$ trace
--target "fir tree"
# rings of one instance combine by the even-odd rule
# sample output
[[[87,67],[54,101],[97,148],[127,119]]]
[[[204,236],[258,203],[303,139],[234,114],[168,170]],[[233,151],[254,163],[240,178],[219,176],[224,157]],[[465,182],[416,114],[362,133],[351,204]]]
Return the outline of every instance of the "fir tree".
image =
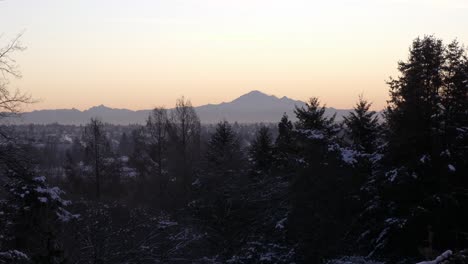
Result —
[[[278,124],[278,135],[275,142],[275,157],[278,162],[280,167],[289,167],[291,164],[291,157],[294,153],[295,146],[293,125],[289,119],[286,113],[284,113],[283,116]]]
[[[444,47],[442,41],[432,36],[428,36],[423,38],[418,38],[414,41],[410,50],[410,54],[407,62],[399,62],[398,69],[401,75],[395,79],[392,78],[388,83],[390,87],[390,99],[385,113],[388,129],[389,157],[394,161],[415,164],[421,156],[428,153],[433,154],[435,144],[440,144],[437,139],[437,135],[440,131],[440,123],[441,111],[440,107],[441,99],[440,95],[443,78],[442,70],[444,63]]]
[[[268,171],[271,167],[273,160],[273,145],[271,135],[269,130],[266,126],[262,126],[256,133],[256,135],[250,147],[249,151],[250,157],[253,162],[254,168],[261,171]]]
[[[348,134],[353,143],[354,147],[359,150],[368,153],[372,153],[375,149],[375,143],[377,136],[379,124],[378,123],[378,117],[375,111],[370,111],[371,103],[367,102],[361,95],[358,102],[354,108],[354,111],[344,118],[344,123],[348,130]]]
[[[467,199],[464,193],[468,185],[459,172],[466,171],[466,163],[453,161],[454,146],[467,147],[461,142],[454,143],[459,135],[451,127],[457,127],[454,116],[464,111],[454,110],[466,100],[466,96],[459,96],[466,92],[466,71],[463,66],[466,61],[463,57],[463,53],[455,42],[445,47],[441,40],[431,36],[417,38],[412,44],[408,60],[399,64],[400,76],[389,82],[391,96],[385,113],[388,148],[382,168],[376,172],[367,185],[375,189],[373,199],[369,202],[366,215],[371,217],[360,221],[364,223],[381,223],[366,231],[372,237],[365,240],[374,241],[372,254],[390,256],[396,259],[402,256],[417,256],[423,248],[434,251],[468,244],[468,240],[460,234],[466,232],[468,219],[466,208]],[[435,239],[428,242],[428,235]]]
[[[127,135],[128,134],[124,132],[121,137],[119,141],[119,147],[118,145],[119,153],[125,156],[129,156],[131,152],[131,143]]]
[[[335,119],[336,114],[331,117],[326,117],[325,113],[326,111],[325,106],[321,106],[318,98],[312,96],[309,100],[304,107],[296,107],[295,112],[298,121],[295,126],[299,129],[312,130],[317,130],[327,132],[332,132],[331,129]]]
[[[235,169],[239,169],[240,163],[240,147],[238,139],[233,130],[231,126],[226,120],[217,124],[215,133],[211,137],[208,143],[207,149],[206,158],[211,167],[217,170],[227,172]]]

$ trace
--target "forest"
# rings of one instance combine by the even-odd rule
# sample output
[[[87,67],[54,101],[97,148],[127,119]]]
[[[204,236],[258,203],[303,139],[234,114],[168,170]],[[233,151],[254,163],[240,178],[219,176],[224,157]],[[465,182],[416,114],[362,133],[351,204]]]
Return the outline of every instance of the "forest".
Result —
[[[388,79],[389,99],[383,112],[372,111],[371,104],[363,95],[359,96],[352,112],[341,122],[325,115],[325,104],[311,94],[304,107],[295,107],[295,117],[279,116],[276,124],[238,124],[221,120],[217,125],[202,124],[190,101],[182,96],[171,111],[158,106],[150,114],[145,125],[117,126],[95,117],[86,126],[1,124],[0,132],[0,263],[87,263],[91,264],[132,263],[325,263],[329,264],[430,263],[468,263],[468,59],[465,47],[455,40],[447,44],[433,35],[415,38],[410,47],[408,57],[397,64],[399,75]],[[32,98],[8,87],[8,78],[19,77],[13,56],[22,49],[16,39],[0,50],[0,70],[3,77],[0,87],[0,111],[3,117],[19,114],[21,104],[34,103]]]

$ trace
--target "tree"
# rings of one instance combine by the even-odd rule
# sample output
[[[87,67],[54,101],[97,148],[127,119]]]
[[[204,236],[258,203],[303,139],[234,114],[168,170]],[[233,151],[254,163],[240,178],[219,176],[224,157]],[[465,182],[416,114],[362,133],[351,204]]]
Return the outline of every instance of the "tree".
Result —
[[[290,159],[295,149],[294,144],[295,144],[294,135],[293,124],[289,119],[286,113],[284,113],[283,116],[278,124],[278,135],[275,142],[275,155],[280,167],[290,167],[291,163]]]
[[[253,165],[256,170],[267,171],[271,168],[273,160],[273,151],[274,147],[272,141],[271,134],[269,130],[266,126],[262,126],[258,131],[257,129],[256,135],[249,149],[250,158],[253,162]]]
[[[429,252],[455,247],[466,247],[468,241],[463,234],[468,230],[466,209],[467,199],[465,194],[468,186],[465,175],[467,170],[466,156],[460,155],[467,146],[467,142],[459,141],[464,133],[463,121],[457,125],[454,117],[466,115],[466,87],[468,72],[466,66],[466,57],[456,41],[446,47],[441,40],[431,36],[414,39],[410,49],[408,60],[398,63],[399,77],[389,80],[390,92],[390,99],[385,113],[386,125],[387,150],[384,161],[380,169],[374,172],[367,185],[375,190],[364,213],[368,218],[359,221],[365,223],[381,223],[365,229],[368,235],[364,240],[370,241],[373,254],[390,256],[396,259],[402,256],[416,256],[423,250]]]
[[[378,123],[379,121],[375,111],[368,111],[372,104],[367,101],[360,95],[358,102],[354,108],[354,112],[350,112],[348,116],[344,117],[344,123],[348,129],[347,132],[349,136],[352,141],[355,148],[361,151],[368,153],[372,153],[375,149],[375,143],[377,136],[379,124]]]
[[[97,200],[100,200],[101,196],[101,192],[102,172],[105,155],[109,148],[106,136],[105,135],[102,121],[96,118],[91,118],[90,123],[87,124],[84,130],[83,136],[83,140],[86,145],[86,149],[92,164],[94,172],[95,183],[96,197]]]
[[[173,157],[171,166],[175,176],[183,193],[184,200],[187,201],[190,196],[192,181],[192,175],[194,172],[194,161],[198,159],[199,154],[200,134],[200,121],[190,101],[185,99],[186,98],[182,97],[176,101],[176,107],[171,113],[171,118],[168,127],[169,137],[173,147],[172,151]]]
[[[438,138],[436,134],[440,132],[440,119],[442,114],[440,106],[441,100],[440,93],[443,80],[443,75],[442,71],[444,64],[444,47],[442,41],[432,36],[415,39],[410,50],[410,54],[407,62],[399,61],[398,66],[401,76],[395,79],[392,77],[388,83],[390,87],[390,99],[385,113],[388,129],[389,153],[392,159],[396,162],[411,163],[413,164],[418,161],[421,156],[427,153],[433,154],[434,146],[439,145]]]
[[[32,261],[36,263],[64,263],[63,252],[57,242],[57,236],[60,230],[60,223],[76,218],[64,208],[71,202],[61,199],[63,192],[57,187],[52,188],[47,185],[45,176],[37,177],[34,168],[36,164],[32,164],[30,154],[19,146],[12,137],[0,131],[0,181],[1,185],[0,196],[0,263],[28,263]],[[8,88],[8,77],[12,76],[17,78],[21,76],[17,68],[16,62],[11,55],[15,52],[24,50],[19,41],[20,34],[4,47],[0,49],[0,117],[19,113],[23,104],[32,103],[31,97],[16,90],[13,94]]]
[[[127,133],[123,132],[121,137],[119,141],[119,147],[118,145],[119,153],[125,156],[130,156],[132,147],[130,139],[128,137]]]
[[[206,158],[208,162],[210,167],[214,170],[222,173],[226,173],[230,171],[239,169],[241,161],[240,147],[239,142],[237,137],[232,129],[231,125],[227,121],[223,121],[218,123],[216,127],[216,131],[212,134],[207,147]]]
[[[6,176],[5,185],[7,192],[5,199],[0,202],[0,230],[0,263],[24,263],[18,260],[31,260],[35,263],[64,263],[64,255],[58,239],[63,224],[79,217],[72,214],[65,209],[71,202],[62,198],[63,192],[59,187],[49,187],[44,176],[36,177],[29,167],[23,167],[25,164],[14,159],[11,164],[0,164],[0,177]]]
[[[167,134],[167,130],[169,119],[165,108],[160,107],[153,109],[147,120],[146,127],[150,137],[151,150],[150,152],[154,154],[151,155],[154,159],[158,166],[158,176],[162,177],[165,166],[165,164],[163,164],[167,150],[167,145],[168,141]]]
[[[0,117],[7,115],[19,113],[22,105],[27,104],[34,102],[29,95],[22,93],[18,90],[13,92],[8,89],[9,82],[8,77],[20,78],[22,76],[18,70],[18,66],[15,60],[12,56],[15,52],[22,51],[26,48],[20,44],[20,39],[23,34],[19,34],[19,35],[2,48],[0,48]]]
[[[443,123],[444,143],[444,148],[451,150],[455,155],[466,156],[468,153],[464,151],[462,146],[468,144],[468,113],[468,58],[465,49],[455,40],[447,46],[445,51],[444,80],[441,93],[442,97],[442,104],[444,111]]]
[[[304,107],[296,107],[294,111],[299,121],[296,123],[296,127],[300,129],[316,130],[320,130],[328,132],[332,132],[331,129],[335,119],[336,114],[331,117],[326,117],[325,113],[326,111],[325,106],[320,106],[320,102],[318,98],[312,96]]]

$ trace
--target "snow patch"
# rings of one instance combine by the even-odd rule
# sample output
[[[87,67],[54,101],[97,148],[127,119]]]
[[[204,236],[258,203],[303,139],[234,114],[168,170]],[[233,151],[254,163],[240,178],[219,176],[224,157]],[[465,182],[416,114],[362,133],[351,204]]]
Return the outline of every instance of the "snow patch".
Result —
[[[430,157],[429,156],[425,154],[426,155],[424,155],[420,158],[420,162],[424,164],[425,163],[429,161],[430,161]]]
[[[46,177],[44,176],[38,176],[40,177],[36,177],[32,179],[37,182],[44,183],[46,181]]]
[[[391,182],[393,182],[396,178],[398,175],[398,171],[397,169],[393,169],[393,170],[386,172],[385,175],[390,181]]]
[[[325,136],[323,132],[319,130],[315,130],[301,129],[297,130],[297,131],[305,135],[307,138],[312,139],[320,140],[325,138]]]
[[[448,164],[448,169],[452,172],[456,172],[456,169],[454,165],[450,164]]]
[[[373,261],[368,259],[364,257],[356,256],[347,256],[339,259],[335,259],[327,261],[326,264],[383,264],[385,263]]]
[[[48,195],[50,198],[51,199],[60,203],[64,206],[66,206],[70,204],[72,202],[65,200],[64,200],[59,196],[61,195],[65,193],[65,192],[60,189],[59,187],[45,188],[38,186],[35,190],[37,193],[44,194]]]
[[[357,163],[357,161],[355,157],[359,156],[359,154],[357,151],[349,149],[341,149],[341,156],[343,161],[348,164],[352,165],[356,163]]]
[[[285,226],[284,225],[285,221],[286,223],[287,217],[284,218],[277,222],[275,228],[278,229],[284,229]]]
[[[78,214],[72,214],[66,210],[60,207],[56,213],[56,214],[60,221],[65,222],[69,222],[71,220],[79,218],[81,216]]]
[[[4,252],[0,252],[0,258],[3,258],[7,260],[29,260],[28,256],[22,252],[17,250],[11,250]]]
[[[453,253],[452,252],[451,250],[447,250],[435,259],[431,261],[425,261],[417,263],[418,264],[439,264],[451,257]]]

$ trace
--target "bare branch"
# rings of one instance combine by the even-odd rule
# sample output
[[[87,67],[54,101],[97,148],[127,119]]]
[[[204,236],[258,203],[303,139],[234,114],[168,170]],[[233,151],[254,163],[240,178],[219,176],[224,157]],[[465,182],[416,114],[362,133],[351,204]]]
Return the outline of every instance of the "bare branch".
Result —
[[[18,66],[15,59],[11,55],[18,51],[24,51],[26,48],[21,44],[20,39],[24,33],[20,33],[4,47],[0,49],[0,71],[4,79],[7,80],[7,75],[10,75],[16,78],[20,78],[21,74],[18,69]]]
[[[20,44],[20,39],[24,33],[20,33],[4,47],[0,49],[0,71],[1,75],[0,82],[0,118],[11,115],[18,114],[21,110],[21,106],[26,104],[30,104],[35,102],[30,95],[23,93],[18,90],[11,92],[8,88],[9,81],[8,80],[8,76],[12,76],[15,78],[20,78],[21,74],[18,69],[18,66],[15,59],[11,55],[16,52],[25,50],[25,47]]]

